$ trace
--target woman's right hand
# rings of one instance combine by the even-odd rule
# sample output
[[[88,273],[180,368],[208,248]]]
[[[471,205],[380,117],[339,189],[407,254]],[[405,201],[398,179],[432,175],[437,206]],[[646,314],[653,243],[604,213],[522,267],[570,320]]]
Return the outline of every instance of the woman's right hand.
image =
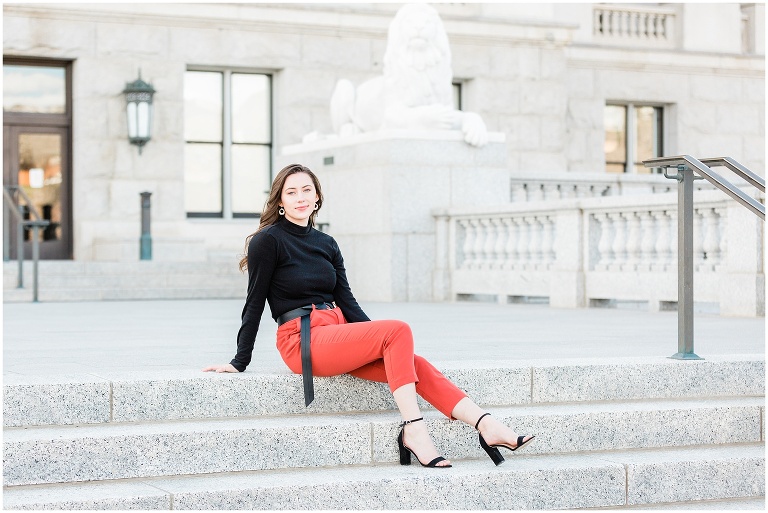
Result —
[[[232,373],[236,373],[240,372],[231,364],[227,364],[223,365],[215,365],[209,366],[201,370],[204,372],[208,372],[212,371],[218,373],[224,373],[228,372]]]

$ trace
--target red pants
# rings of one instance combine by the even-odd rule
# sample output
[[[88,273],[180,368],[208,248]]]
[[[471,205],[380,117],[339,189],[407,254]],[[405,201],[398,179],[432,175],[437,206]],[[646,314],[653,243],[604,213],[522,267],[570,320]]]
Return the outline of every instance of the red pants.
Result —
[[[414,354],[414,343],[410,327],[402,321],[388,320],[348,323],[339,308],[329,310],[313,310],[311,314],[311,355],[313,376],[334,376],[346,373],[359,378],[388,384],[391,392],[408,383],[416,383],[416,392],[450,419],[455,405],[467,395],[457,387],[424,358]],[[294,373],[301,374],[300,319],[298,318],[280,325],[277,331],[277,348],[286,364]]]

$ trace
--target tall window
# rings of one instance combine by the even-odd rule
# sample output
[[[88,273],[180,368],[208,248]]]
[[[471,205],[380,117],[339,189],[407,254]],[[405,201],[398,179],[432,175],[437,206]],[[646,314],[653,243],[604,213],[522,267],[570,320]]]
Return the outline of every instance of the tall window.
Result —
[[[185,203],[188,217],[221,217],[225,218],[256,217],[262,210],[271,182],[272,119],[271,76],[264,74],[225,70],[219,71],[203,71],[191,70],[186,72],[184,85],[185,181]]]
[[[647,174],[659,170],[645,167],[641,161],[651,158],[663,156],[663,107],[650,105],[640,105],[639,104],[609,104],[605,106],[604,115],[605,139],[604,147],[606,171],[612,173],[636,173]]]

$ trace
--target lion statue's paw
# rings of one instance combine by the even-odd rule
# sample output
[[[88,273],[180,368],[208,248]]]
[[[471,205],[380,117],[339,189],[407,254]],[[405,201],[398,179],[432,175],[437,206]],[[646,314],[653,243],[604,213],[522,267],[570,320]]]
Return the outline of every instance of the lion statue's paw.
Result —
[[[461,129],[464,135],[464,139],[469,145],[480,147],[485,145],[488,141],[488,135],[486,126],[482,119],[478,114],[471,112],[463,112],[464,116],[462,122]]]

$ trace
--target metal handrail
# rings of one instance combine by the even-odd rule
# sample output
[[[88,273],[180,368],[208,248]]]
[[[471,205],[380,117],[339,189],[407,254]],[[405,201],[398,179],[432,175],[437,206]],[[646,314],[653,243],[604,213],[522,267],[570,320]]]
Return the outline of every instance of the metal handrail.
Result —
[[[655,158],[642,161],[645,167],[671,167],[688,166],[695,172],[754,213],[763,220],[765,220],[765,206],[757,201],[707,166],[703,161],[716,162],[731,169],[744,178],[752,185],[765,192],[765,181],[729,157],[721,158],[710,158],[699,160],[686,154],[680,156]],[[664,174],[669,178],[680,179],[679,175],[672,176]]]
[[[748,195],[710,168],[707,164],[726,167],[745,179],[749,183],[765,193],[765,181],[734,160],[728,157],[709,158],[698,160],[688,155],[679,156],[654,158],[642,161],[645,167],[676,167],[679,172],[675,175],[669,175],[664,168],[664,176],[678,181],[678,331],[678,352],[670,357],[675,359],[694,360],[702,359],[694,353],[693,326],[693,229],[694,212],[693,205],[693,181],[704,178],[765,221],[765,206]],[[694,176],[695,171],[701,178]]]
[[[21,187],[12,185],[4,185],[3,190],[3,197],[7,201],[8,209],[16,217],[17,231],[18,288],[23,288],[23,270],[24,250],[23,241],[25,228],[33,228],[32,240],[33,280],[33,302],[38,302],[38,273],[39,251],[39,229],[50,226],[50,221],[42,219],[34,207],[34,205]],[[30,213],[36,219],[30,220],[24,219],[21,202],[14,198],[13,193],[15,193],[23,199]]]
[[[716,158],[708,158],[700,159],[700,162],[710,167],[721,166],[726,167],[744,179],[762,192],[765,193],[765,180],[761,177],[753,173],[748,169],[729,157],[718,157]]]

